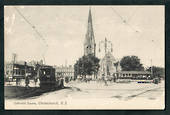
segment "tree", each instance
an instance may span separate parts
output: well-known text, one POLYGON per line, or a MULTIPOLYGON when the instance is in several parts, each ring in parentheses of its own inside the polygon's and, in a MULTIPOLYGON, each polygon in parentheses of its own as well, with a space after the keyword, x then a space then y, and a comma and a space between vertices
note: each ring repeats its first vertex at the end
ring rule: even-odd
POLYGON ((83 76, 86 77, 86 75, 91 75, 94 74, 95 76, 99 69, 99 62, 100 60, 96 57, 91 54, 90 54, 86 56, 83 56, 80 58, 79 59, 75 64, 74 67, 75 75, 75 79, 77 75, 83 76))
MULTIPOLYGON (((159 77, 165 77, 165 69, 161 67, 153 66, 152 65, 152 76, 153 78, 157 77, 161 78, 159 77)), ((150 67, 145 71, 147 71, 151 72, 151 67, 150 67)))
POLYGON ((143 71, 144 69, 143 65, 140 63, 140 59, 136 56, 125 56, 121 59, 120 64, 123 71, 143 71))

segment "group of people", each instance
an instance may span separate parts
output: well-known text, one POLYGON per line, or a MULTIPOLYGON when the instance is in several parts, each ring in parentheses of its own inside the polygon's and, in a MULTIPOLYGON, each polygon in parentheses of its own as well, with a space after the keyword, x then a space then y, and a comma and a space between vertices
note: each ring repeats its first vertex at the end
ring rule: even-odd
POLYGON ((107 81, 111 81, 116 82, 117 78, 115 74, 112 75, 114 76, 105 76, 103 73, 102 76, 102 82, 103 80, 106 86, 108 85, 107 81))
MULTIPOLYGON (((109 86, 108 85, 109 80, 111 82, 116 82, 118 78, 117 77, 114 73, 112 76, 105 76, 103 73, 102 76, 100 78, 94 79, 96 82, 100 83, 104 83, 105 86, 109 86)), ((89 82, 94 80, 90 77, 83 77, 81 76, 77 78, 77 80, 82 82, 91 83, 89 82)))

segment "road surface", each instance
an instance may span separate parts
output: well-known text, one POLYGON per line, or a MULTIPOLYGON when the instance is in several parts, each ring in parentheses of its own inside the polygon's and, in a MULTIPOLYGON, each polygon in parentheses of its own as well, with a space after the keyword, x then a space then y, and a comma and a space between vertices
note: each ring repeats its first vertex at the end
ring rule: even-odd
POLYGON ((113 98, 121 100, 127 100, 141 97, 144 98, 153 100, 158 98, 162 96, 164 96, 164 82, 160 83, 161 84, 145 83, 138 83, 134 82, 130 83, 108 83, 108 87, 107 85, 106 87, 104 83, 97 83, 94 81, 89 82, 91 83, 77 82, 71 82, 67 84, 65 84, 66 88, 67 86, 68 88, 63 89, 52 92, 46 93, 40 96, 34 97, 32 98, 34 99, 36 99, 40 98, 44 100, 51 99, 55 100, 56 99, 65 99, 69 98, 76 99, 80 99, 99 98, 97 99, 104 98, 113 98))
POLYGON ((162 80, 162 82, 158 84, 148 83, 138 83, 134 82, 126 83, 108 83, 107 87, 103 82, 97 83, 96 81, 92 81, 88 83, 80 82, 73 82, 73 81, 66 84, 64 89, 59 89, 54 91, 43 93, 40 95, 28 97, 25 99, 15 99, 17 98, 11 99, 7 99, 6 97, 5 104, 5 108, 8 109, 27 109, 25 108, 34 109, 164 109, 165 104, 164 95, 165 91, 164 87, 164 83, 162 80))

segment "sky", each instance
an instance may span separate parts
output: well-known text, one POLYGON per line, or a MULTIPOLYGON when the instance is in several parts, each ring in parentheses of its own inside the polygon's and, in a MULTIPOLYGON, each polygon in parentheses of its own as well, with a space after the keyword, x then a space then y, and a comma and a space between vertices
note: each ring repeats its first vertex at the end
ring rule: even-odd
POLYGON ((165 63, 165 32, 164 27, 165 21, 164 10, 164 6, 124 6, 103 6, 55 6, 5 6, 5 50, 5 61, 12 61, 12 53, 17 53, 17 60, 23 60, 27 61, 34 60, 40 61, 44 56, 46 64, 53 65, 73 65, 78 58, 84 54, 83 48, 83 44, 85 39, 85 35, 87 31, 87 24, 88 18, 89 8, 91 8, 93 24, 95 39, 97 45, 96 50, 96 55, 100 58, 104 55, 98 52, 99 47, 99 42, 107 38, 107 40, 112 42, 113 46, 113 51, 112 53, 115 58, 120 60, 123 56, 132 55, 136 55, 141 59, 141 63, 146 67, 151 65, 151 59, 152 61, 152 65, 164 67, 165 63))

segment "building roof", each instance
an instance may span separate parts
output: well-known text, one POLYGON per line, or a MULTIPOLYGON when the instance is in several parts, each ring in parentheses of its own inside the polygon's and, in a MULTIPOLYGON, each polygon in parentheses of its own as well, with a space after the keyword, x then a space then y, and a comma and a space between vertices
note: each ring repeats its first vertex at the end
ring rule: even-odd
MULTIPOLYGON (((21 68, 25 68, 25 65, 21 64, 14 64, 15 67, 21 68)), ((26 67, 31 68, 33 68, 33 66, 26 65, 26 67)))

